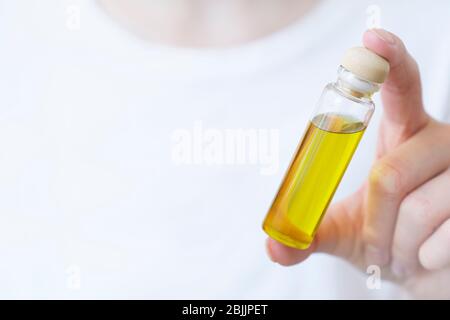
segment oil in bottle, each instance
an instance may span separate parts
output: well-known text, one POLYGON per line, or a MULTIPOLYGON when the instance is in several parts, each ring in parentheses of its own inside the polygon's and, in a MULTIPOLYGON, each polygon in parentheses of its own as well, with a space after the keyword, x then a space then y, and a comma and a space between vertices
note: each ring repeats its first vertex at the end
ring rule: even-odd
POLYGON ((315 116, 310 123, 303 139, 296 153, 280 190, 280 196, 276 198, 266 219, 265 230, 271 237, 282 242, 287 242, 293 247, 305 248, 311 241, 316 228, 322 217, 325 209, 328 205, 363 134, 365 125, 361 122, 348 116, 330 113, 315 116))
POLYGON ((357 47, 348 50, 338 70, 338 80, 334 83, 327 85, 320 99, 317 107, 304 135, 263 224, 264 231, 272 238, 288 246, 300 249, 306 249, 312 243, 314 236, 353 155, 362 137, 374 110, 374 105, 371 99, 372 94, 377 91, 387 75, 389 68, 388 62, 366 48, 357 47))

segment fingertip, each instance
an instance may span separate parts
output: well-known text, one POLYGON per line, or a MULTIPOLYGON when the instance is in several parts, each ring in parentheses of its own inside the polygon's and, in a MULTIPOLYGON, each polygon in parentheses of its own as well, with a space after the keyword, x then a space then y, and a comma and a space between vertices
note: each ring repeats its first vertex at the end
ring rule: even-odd
POLYGON ((271 242, 272 244, 271 238, 267 238, 265 248, 266 248, 266 252, 268 256, 271 261, 276 263, 277 262, 274 258, 273 251, 272 252, 272 247, 271 242))
MULTIPOLYGON (((419 69, 417 63, 414 59, 408 52, 405 45, 399 37, 383 29, 370 29, 365 32, 363 36, 363 45, 368 49, 386 59, 389 63, 390 68, 388 77, 385 80, 381 88, 381 93, 385 115, 389 122, 399 127, 392 132, 402 132, 415 133, 426 124, 428 118, 423 107, 421 85, 419 69)), ((388 129, 383 133, 389 136, 388 129)))
POLYGON ((391 68, 397 64, 398 64, 403 53, 403 45, 400 39, 392 33, 387 31, 383 29, 369 29, 364 32, 363 37, 363 45, 370 50, 383 57, 389 61, 391 68))
POLYGON ((450 252, 448 249, 448 245, 450 237, 450 219, 448 219, 422 244, 419 250, 419 260, 422 266, 426 269, 432 271, 439 270, 450 266, 450 252))
POLYGON ((438 259, 434 258, 437 256, 434 252, 434 247, 430 246, 429 241, 427 241, 420 247, 418 255, 420 263, 424 269, 431 271, 435 271, 438 270, 443 267, 442 263, 440 263, 438 259))
POLYGON ((274 239, 268 238, 266 242, 266 250, 269 257, 272 261, 281 265, 286 266, 291 266, 295 264, 299 263, 305 260, 313 252, 311 247, 305 250, 301 250, 289 247, 282 244, 274 239))
POLYGON ((397 43, 398 39, 394 34, 384 29, 378 28, 374 28, 366 30, 363 36, 363 42, 366 38, 369 41, 373 41, 377 42, 382 43, 389 46, 395 45, 397 43))

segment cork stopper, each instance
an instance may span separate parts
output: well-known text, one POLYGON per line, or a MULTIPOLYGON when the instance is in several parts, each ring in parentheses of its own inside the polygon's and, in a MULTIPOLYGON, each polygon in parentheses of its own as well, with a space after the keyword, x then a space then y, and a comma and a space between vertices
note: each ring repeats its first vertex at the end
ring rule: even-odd
POLYGON ((355 75, 364 80, 372 82, 379 84, 383 83, 387 76, 389 72, 389 65, 388 61, 366 48, 364 47, 354 47, 347 50, 342 59, 341 64, 343 67, 355 75))

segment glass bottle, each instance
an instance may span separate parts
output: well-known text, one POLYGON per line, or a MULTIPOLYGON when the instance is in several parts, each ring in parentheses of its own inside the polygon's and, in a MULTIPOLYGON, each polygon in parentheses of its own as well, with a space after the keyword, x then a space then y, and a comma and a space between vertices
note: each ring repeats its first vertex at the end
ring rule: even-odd
POLYGON ((381 84, 387 76, 389 69, 389 65, 387 61, 364 47, 356 47, 348 50, 339 66, 337 81, 326 86, 321 96, 301 142, 298 148, 263 224, 264 231, 271 237, 288 246, 300 249, 307 249, 313 241, 314 236, 366 128, 374 111, 375 106, 371 98, 374 93, 379 90, 381 84))

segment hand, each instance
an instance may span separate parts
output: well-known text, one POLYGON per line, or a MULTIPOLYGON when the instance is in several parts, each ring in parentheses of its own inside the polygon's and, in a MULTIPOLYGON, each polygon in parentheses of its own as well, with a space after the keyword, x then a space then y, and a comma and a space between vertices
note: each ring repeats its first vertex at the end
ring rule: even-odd
POLYGON ((438 122, 425 113, 422 101, 419 68, 400 39, 387 31, 378 29, 364 32, 363 41, 365 46, 388 60, 391 68, 389 76, 381 89, 384 112, 380 127, 376 158, 368 179, 357 192, 330 207, 310 248, 306 250, 299 250, 287 247, 270 238, 267 242, 267 250, 272 260, 283 265, 292 265, 305 260, 314 252, 325 252, 345 259, 363 269, 374 264, 382 267, 382 276, 402 284, 416 297, 450 298, 450 125, 438 122))

